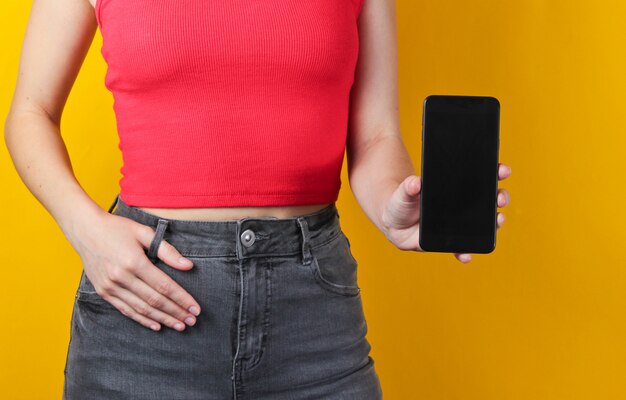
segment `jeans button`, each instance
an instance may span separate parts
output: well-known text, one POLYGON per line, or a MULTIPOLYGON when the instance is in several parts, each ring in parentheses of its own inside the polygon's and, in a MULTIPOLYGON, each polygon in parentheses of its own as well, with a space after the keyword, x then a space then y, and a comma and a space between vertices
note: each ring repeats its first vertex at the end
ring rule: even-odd
POLYGON ((253 231, 249 229, 246 229, 241 235, 241 240, 243 245, 247 247, 249 247, 254 243, 255 239, 255 235, 253 231))

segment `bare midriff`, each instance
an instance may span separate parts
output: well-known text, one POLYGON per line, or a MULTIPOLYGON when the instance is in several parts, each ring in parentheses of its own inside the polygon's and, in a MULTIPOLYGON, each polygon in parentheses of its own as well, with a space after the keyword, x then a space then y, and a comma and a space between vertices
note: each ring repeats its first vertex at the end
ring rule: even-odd
POLYGON ((188 220, 234 220, 249 217, 275 217, 281 219, 313 213, 322 209, 331 203, 324 204, 303 205, 295 206, 279 206, 257 207, 198 208, 152 208, 136 207, 147 212, 164 218, 188 220))

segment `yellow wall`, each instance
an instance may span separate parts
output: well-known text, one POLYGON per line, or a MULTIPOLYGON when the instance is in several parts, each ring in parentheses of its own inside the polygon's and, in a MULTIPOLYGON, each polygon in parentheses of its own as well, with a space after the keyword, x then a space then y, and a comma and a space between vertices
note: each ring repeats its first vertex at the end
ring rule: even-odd
MULTIPOLYGON (((512 166, 513 175, 501 184, 513 195, 493 254, 473 256, 473 262, 464 266, 451 255, 402 252, 391 245, 363 214, 350 191, 345 169, 339 207, 343 224, 360 265, 359 275, 372 350, 386 399, 626 399, 626 318, 625 188, 626 124, 624 113, 626 86, 626 6, 620 1, 535 0, 507 1, 494 0, 464 1, 399 0, 397 4, 402 132, 419 175, 422 100, 429 94, 465 94, 497 96, 501 103, 501 161, 512 166)), ((49 215, 18 179, 5 148, 0 151, 0 174, 4 188, 1 201, 3 282, 0 299, 3 320, 0 383, 6 399, 60 399, 72 303, 81 268, 80 260, 49 215)), ((101 37, 98 33, 67 105, 61 128, 82 187, 104 208, 108 206, 116 192, 121 157, 118 152, 111 98, 103 84, 105 65, 100 55, 101 37)), ((0 6, 0 76, 0 110, 4 116, 12 93, 21 42, 30 2, 6 2, 0 6)))

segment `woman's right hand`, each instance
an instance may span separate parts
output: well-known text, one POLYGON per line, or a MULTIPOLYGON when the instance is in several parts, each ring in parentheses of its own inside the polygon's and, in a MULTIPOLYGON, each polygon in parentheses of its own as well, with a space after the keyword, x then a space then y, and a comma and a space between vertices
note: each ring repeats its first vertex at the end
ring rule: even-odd
MULTIPOLYGON (((153 330, 159 331, 161 323, 179 331, 185 330, 185 323, 193 326, 200 311, 200 306, 190 294, 168 275, 154 265, 147 256, 145 251, 149 246, 155 234, 155 229, 127 218, 104 212, 98 216, 98 221, 89 220, 81 234, 73 236, 69 241, 80 255, 85 273, 93 285, 98 295, 118 309, 122 314, 153 330)), ((181 255, 172 245, 162 240, 158 250, 158 257, 171 267, 181 270, 190 270, 193 266, 191 261, 183 257, 183 263, 179 262, 181 255)))

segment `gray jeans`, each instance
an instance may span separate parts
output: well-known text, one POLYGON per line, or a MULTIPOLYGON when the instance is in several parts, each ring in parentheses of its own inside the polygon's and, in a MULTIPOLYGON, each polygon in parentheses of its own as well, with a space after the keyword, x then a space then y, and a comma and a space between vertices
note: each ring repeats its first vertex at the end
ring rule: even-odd
POLYGON ((162 218, 124 203, 118 193, 108 212, 115 214, 155 228, 155 236, 146 253, 156 267, 168 274, 195 298, 202 310, 195 324, 180 332, 163 325, 160 331, 154 331, 123 315, 112 305, 99 296, 83 271, 80 277, 71 319, 71 331, 64 374, 66 379, 63 394, 65 400, 90 399, 236 400, 329 399, 377 400, 382 398, 382 390, 366 337, 367 329, 357 277, 357 262, 351 253, 349 241, 340 226, 338 212, 334 203, 314 213, 283 219, 268 217, 221 221, 195 221, 162 218), (160 240, 167 240, 195 264, 188 272, 173 269, 155 256, 160 240))

